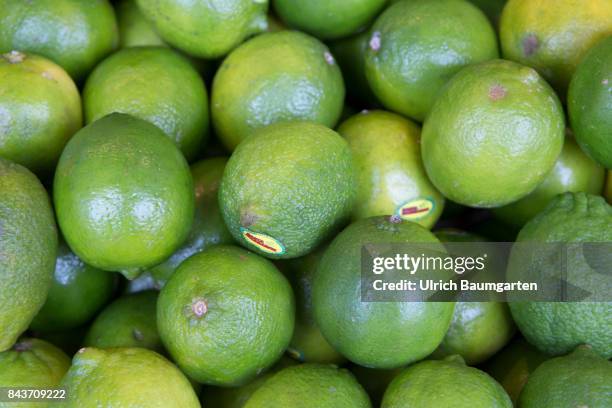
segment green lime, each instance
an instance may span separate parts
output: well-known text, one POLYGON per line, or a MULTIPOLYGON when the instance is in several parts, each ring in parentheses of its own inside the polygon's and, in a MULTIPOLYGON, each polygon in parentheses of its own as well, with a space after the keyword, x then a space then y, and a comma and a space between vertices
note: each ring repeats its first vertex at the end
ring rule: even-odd
POLYGON ((532 69, 509 61, 495 60, 467 67, 455 76, 441 93, 423 126, 422 141, 422 154, 427 173, 435 186, 448 198, 461 204, 476 207, 497 207, 520 199, 535 189, 545 178, 554 165, 561 151, 564 138, 564 116, 560 102, 546 82, 532 69))
POLYGON ((547 360, 547 356, 541 353, 522 338, 518 338, 493 357, 486 363, 485 370, 502 385, 511 398, 515 405, 523 388, 532 372, 543 362, 547 360))
MULTIPOLYGON (((70 366, 70 359, 64 352, 55 346, 43 340, 32 338, 22 338, 9 349, 0 353, 0 386, 13 388, 34 387, 42 389, 52 389, 57 387, 60 381, 70 366)), ((4 399, 0 402, 0 408, 34 408, 42 406, 40 402, 16 402, 17 398, 11 402, 4 399)), ((7 391, 3 391, 5 397, 7 391)))
POLYGON ((117 275, 94 268, 84 263, 62 242, 59 246, 55 267, 54 278, 45 303, 32 322, 30 326, 32 330, 44 332, 59 331, 75 328, 88 322, 106 303, 112 295, 116 286, 117 275))
POLYGON ((155 30, 150 22, 146 20, 135 1, 137 0, 120 0, 115 7, 119 32, 119 44, 121 48, 141 46, 162 46, 166 44, 160 37, 155 30))
POLYGON ((568 108, 571 124, 578 142, 587 154, 607 168, 612 168, 612 116, 610 112, 612 108, 612 35, 601 41, 588 52, 578 66, 569 87, 568 100, 568 108))
POLYGON ((54 402, 53 407, 64 408, 131 407, 164 408, 170 407, 199 408, 200 404, 188 380, 179 369, 159 354, 143 348, 117 348, 109 349, 83 348, 73 358, 72 365, 60 384, 66 391, 66 400, 54 402))
POLYGON ((25 167, 0 158, 0 282, 0 326, 2 334, 0 338, 0 352, 8 349, 13 345, 21 333, 25 331, 44 303, 52 282, 58 243, 57 232, 53 213, 47 193, 37 178, 25 167))
POLYGON ((0 80, 2 84, 0 91, 0 111, 3 115, 0 119, 0 156, 25 166, 37 174, 46 175, 52 173, 63 149, 68 140, 82 126, 81 100, 78 90, 69 75, 59 66, 44 57, 13 51, 0 56, 0 80))
POLYGON ((386 391, 380 408, 401 408, 416 407, 439 408, 512 408, 512 403, 509 397, 500 384, 483 371, 466 365, 460 356, 450 356, 443 360, 433 360, 420 362, 407 368, 393 380, 386 391))
POLYGON ((612 406, 612 363, 598 355, 587 346, 580 346, 568 356, 554 358, 542 363, 530 376, 520 396, 519 402, 520 408, 604 408, 612 406))
POLYGON ((7 52, 14 50, 37 54, 49 58, 62 67, 77 81, 82 80, 98 62, 116 48, 118 40, 118 31, 113 8, 107 0, 48 0, 26 1, 0 0, 0 52, 7 52))
POLYGON ((585 155, 576 143, 573 138, 567 137, 561 153, 552 169, 541 184, 532 192, 523 198, 508 205, 494 209, 494 214, 505 223, 519 227, 523 225, 543 210, 556 195, 566 192, 584 192, 592 194, 601 194, 605 177, 605 169, 585 155))
POLYGON ((172 254, 182 243, 187 236, 193 219, 194 209, 193 185, 188 165, 180 152, 165 134, 152 124, 125 114, 116 113, 107 116, 83 128, 70 141, 62 154, 56 171, 54 183, 54 199, 58 222, 67 242, 76 255, 86 263, 100 269, 120 272, 130 279, 135 278, 143 269, 160 263, 172 254))
POLYGON ((141 347, 160 352, 164 350, 157 330, 156 315, 157 291, 144 291, 138 293, 124 296, 119 298, 109 305, 99 314, 91 325, 85 337, 83 344, 88 347, 104 348, 127 347, 141 347))
MULTIPOLYGON (((453 312, 454 303, 420 302, 361 302, 362 262, 362 245, 367 244, 420 243, 439 244, 440 251, 444 251, 443 247, 432 233, 415 223, 401 220, 397 217, 372 217, 357 221, 346 228, 334 239, 323 255, 314 278, 312 292, 315 320, 325 337, 334 348, 350 360, 358 364, 374 368, 396 368, 421 359, 432 353, 442 340, 449 326, 453 312)), ((407 247, 405 253, 411 253, 419 249, 407 247)), ((433 279, 438 276, 433 271, 428 271, 433 279)))
POLYGON ((254 392, 243 408, 310 408, 314 407, 321 408, 370 408, 371 404, 367 395, 351 373, 345 369, 340 369, 332 365, 303 364, 286 368, 275 374, 254 392))
POLYGON ((454 74, 466 66, 498 57, 498 48, 494 30, 484 14, 476 7, 464 0, 413 0, 398 2, 386 9, 376 21, 370 30, 368 49, 365 56, 367 79, 373 91, 385 107, 406 116, 422 121, 431 109, 435 99, 442 88, 454 74))
POLYGON ((355 186, 353 163, 349 147, 345 140, 335 132, 321 125, 305 122, 288 122, 266 127, 256 132, 235 150, 226 167, 219 191, 220 204, 227 227, 238 242, 259 253, 274 258, 289 258, 301 256, 310 252, 321 244, 344 223, 349 216, 354 202, 355 186))
POLYGON ((396 215, 405 220, 415 222, 427 228, 431 228, 441 215, 444 205, 444 197, 439 193, 428 179, 422 162, 420 148, 420 128, 410 120, 395 114, 382 111, 365 111, 352 117, 340 125, 338 132, 349 142, 357 171, 357 196, 352 218, 357 219, 380 215, 396 215))
POLYGON ((215 76, 212 88, 211 111, 213 123, 218 136, 227 148, 232 150, 255 130, 277 122, 303 120, 313 121, 331 127, 335 125, 342 110, 345 92, 341 73, 332 55, 324 45, 316 39, 300 32, 290 31, 281 31, 261 35, 245 43, 230 54, 221 65, 215 76))
POLYGON ((348 36, 367 26, 370 21, 376 16, 385 5, 386 0, 347 0, 339 1, 317 0, 273 0, 274 9, 280 18, 290 26, 309 33, 321 39, 333 39, 348 36))
POLYGON ((519 329, 528 341, 542 351, 551 355, 565 354, 581 344, 589 344, 606 359, 612 357, 612 302, 589 302, 598 295, 608 296, 612 288, 612 277, 604 271, 596 270, 592 261, 599 261, 603 256, 590 256, 587 252, 593 243, 612 243, 612 208, 602 197, 581 193, 566 193, 554 199, 546 209, 526 224, 518 235, 517 243, 547 243, 560 242, 573 245, 564 250, 564 267, 558 267, 558 262, 551 262, 559 257, 558 246, 522 245, 512 251, 507 272, 507 281, 533 281, 532 274, 537 271, 538 275, 554 277, 560 276, 565 281, 592 295, 579 302, 529 302, 525 301, 509 303, 513 317, 519 329))
POLYGON ((140 9, 145 16, 153 25, 163 40, 187 53, 196 57, 211 59, 221 57, 238 45, 248 37, 266 30, 267 26, 266 14, 268 7, 268 0, 229 0, 201 1, 165 0, 152 1, 144 0, 136 0, 140 9))
POLYGON ((402 372, 405 367, 400 367, 392 369, 373 369, 353 364, 349 366, 349 370, 353 373, 361 385, 362 385, 372 401, 373 406, 379 407, 385 391, 391 382, 398 374, 402 372))
POLYGON ((228 386, 243 385, 278 360, 289 344, 294 329, 294 298, 289 283, 270 261, 238 247, 215 245, 195 255, 183 262, 161 291, 158 301, 157 316, 158 329, 163 342, 172 357, 186 374, 200 383, 228 386))
POLYGON ((612 3, 608 0, 557 0, 552 6, 549 0, 509 0, 502 13, 500 24, 500 39, 504 58, 519 62, 536 69, 557 89, 563 99, 565 96, 567 87, 578 64, 585 54, 596 42, 612 33, 612 3))
POLYGON ((292 286, 296 301, 296 317, 294 333, 287 352, 292 357, 302 362, 315 363, 341 364, 345 361, 344 357, 337 352, 325 339, 314 321, 312 299, 312 281, 325 247, 325 246, 303 257, 287 261, 285 274, 292 286))
POLYGON ((207 136, 208 122, 208 98, 204 83, 195 69, 187 59, 165 47, 138 47, 122 49, 98 65, 87 80, 83 95, 86 122, 90 123, 113 112, 126 113, 148 121, 160 128, 174 141, 189 161, 197 156, 207 136))

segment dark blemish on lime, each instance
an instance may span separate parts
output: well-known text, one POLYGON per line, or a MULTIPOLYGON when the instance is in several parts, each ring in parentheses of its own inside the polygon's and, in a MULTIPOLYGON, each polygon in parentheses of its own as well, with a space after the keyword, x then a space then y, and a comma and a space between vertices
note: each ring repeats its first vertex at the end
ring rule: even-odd
POLYGON ((538 50, 539 46, 539 41, 536 35, 534 34, 528 34, 523 40, 523 51, 525 55, 525 56, 529 57, 531 56, 538 50))
POLYGON ((489 90, 489 98, 494 101, 496 101, 502 99, 506 96, 506 89, 502 86, 497 84, 492 86, 491 86, 489 90))

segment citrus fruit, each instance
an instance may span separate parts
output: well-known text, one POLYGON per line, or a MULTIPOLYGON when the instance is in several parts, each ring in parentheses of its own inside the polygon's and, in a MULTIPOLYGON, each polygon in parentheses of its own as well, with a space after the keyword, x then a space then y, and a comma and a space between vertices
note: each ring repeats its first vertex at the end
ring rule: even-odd
POLYGON ((199 152, 206 138, 208 123, 207 94, 204 83, 197 72, 186 58, 165 47, 137 47, 120 50, 99 64, 87 80, 83 95, 86 122, 90 123, 113 112, 125 113, 149 121, 164 131, 177 145, 188 160, 193 159, 199 152))
POLYGON ((455 76, 441 93, 423 126, 422 139, 422 154, 425 167, 430 179, 443 195, 458 203, 475 207, 496 207, 518 200, 534 190, 546 177, 560 154, 564 138, 564 117, 561 105, 551 88, 533 69, 509 61, 495 60, 467 67, 455 76))
POLYGON ((154 351, 163 352, 163 347, 157 330, 156 315, 157 291, 145 291, 120 297, 105 308, 96 318, 90 326, 83 343, 86 347, 104 348, 127 347, 143 347, 154 351))
POLYGON ((371 404, 367 395, 363 389, 348 370, 338 368, 332 365, 308 364, 303 364, 283 369, 264 382, 252 395, 245 404, 243 408, 283 408, 287 407, 300 408, 370 408, 371 404))
POLYGON ((372 401, 373 406, 379 407, 384 393, 390 383, 398 374, 402 372, 405 367, 400 367, 392 369, 376 369, 364 367, 359 365, 354 364, 349 366, 349 370, 354 374, 360 384, 362 385, 372 401))
POLYGON ((357 219, 380 215, 396 215, 405 220, 415 222, 427 228, 431 228, 441 215, 444 204, 444 198, 435 188, 428 179, 422 162, 420 150, 420 128, 411 121, 396 114, 380 111, 368 111, 353 116, 339 126, 338 131, 348 142, 352 152, 357 172, 357 192, 356 203, 353 210, 353 218, 357 219))
POLYGON ((75 328, 89 321, 112 296, 117 282, 116 275, 92 267, 84 263, 69 249, 65 243, 61 242, 58 249, 54 277, 45 303, 30 325, 31 330, 48 332, 65 330, 75 328))
POLYGON ((219 138, 228 149, 232 150, 256 129, 278 122, 286 121, 309 120, 331 127, 335 125, 342 110, 345 92, 341 72, 327 47, 316 39, 300 32, 290 31, 281 31, 260 35, 240 46, 227 57, 218 69, 212 85, 211 112, 214 127, 219 138))
POLYGON ((177 48, 193 56, 210 59, 221 57, 250 36, 266 30, 267 24, 266 14, 268 7, 268 0, 237 0, 199 1, 185 2, 181 0, 161 0, 153 2, 146 0, 137 0, 137 4, 144 15, 153 25, 163 40, 177 48))
POLYGON ((516 404, 520 394, 531 373, 543 362, 548 358, 532 346, 521 337, 519 337, 498 353, 489 360, 488 360, 484 369, 504 387, 514 404, 516 404))
POLYGON ((369 83, 376 96, 386 108, 420 121, 424 119, 430 110, 440 90, 456 72, 468 65, 499 57, 495 32, 484 14, 475 6, 464 0, 413 0, 397 2, 386 9, 378 18, 370 30, 371 35, 365 57, 366 75, 369 83))
POLYGON ((15 50, 41 55, 50 59, 62 67, 76 80, 83 79, 95 64, 116 48, 118 40, 118 31, 113 8, 107 0, 39 0, 34 2, 24 1, 0 0, 0 53, 15 50))
POLYGON ((568 84, 578 64, 588 50, 599 40, 612 33, 612 3, 607 0, 582 1, 578 0, 559 0, 552 5, 548 0, 509 0, 502 13, 500 24, 500 39, 504 58, 519 62, 536 69, 556 88, 561 96, 565 97, 568 84))
POLYGON ((160 37, 155 30, 150 22, 145 19, 137 5, 135 0, 120 0, 115 7, 119 32, 119 44, 121 48, 141 46, 162 46, 166 44, 160 37))
MULTIPOLYGON (((432 233, 415 223, 402 220, 396 217, 372 217, 354 222, 341 232, 332 242, 323 255, 313 281, 312 298, 315 320, 324 336, 334 348, 350 360, 358 364, 374 368, 396 368, 421 359, 432 353, 442 340, 449 326, 453 312, 454 302, 361 302, 362 248, 363 244, 420 243, 438 244, 443 252, 443 247, 432 233)), ((406 254, 419 249, 407 247, 406 254)), ((436 277, 435 271, 428 271, 432 278, 436 277)))
POLYGON ((576 407, 601 408, 612 406, 612 363, 601 357, 587 346, 579 346, 569 355, 551 359, 541 364, 530 376, 520 396, 519 403, 521 408, 572 408, 576 407))
MULTIPOLYGON (((64 352, 55 346, 43 340, 32 338, 22 338, 9 349, 0 353, 0 386, 16 388, 33 387, 44 389, 56 388, 64 375, 70 367, 70 359, 64 352)), ((14 401, 2 400, 0 404, 0 408, 32 408, 41 406, 41 403, 29 402, 18 403, 14 401)))
POLYGON ((349 146, 337 133, 321 125, 304 122, 287 122, 263 128, 244 141, 234 152, 228 162, 220 186, 219 197, 222 214, 228 228, 237 242, 263 255, 276 258, 290 258, 304 255, 318 246, 348 218, 354 202, 355 186, 353 163, 349 146))
POLYGON ((535 190, 523 198, 505 206, 493 209, 494 214, 505 223, 519 227, 523 225, 543 210, 556 195, 566 192, 586 192, 592 194, 600 194, 603 187, 605 175, 605 169, 585 155, 576 143, 573 138, 567 136, 562 151, 555 164, 542 183, 537 186, 535 190))
POLYGON ((492 378, 481 370, 467 366, 460 356, 450 356, 443 360, 433 360, 420 362, 407 368, 392 381, 384 395, 381 408, 400 408, 417 407, 440 408, 512 408, 512 403, 509 397, 502 387, 492 378))
POLYGON ((325 248, 325 246, 303 257, 294 259, 287 262, 285 274, 292 286, 296 301, 296 317, 294 333, 287 352, 292 357, 299 361, 311 363, 330 363, 340 364, 344 362, 344 358, 325 340, 314 320, 312 305, 312 283, 315 272, 325 248))
POLYGON ((273 0, 274 9, 280 18, 290 26, 309 33, 321 39, 333 39, 347 36, 356 32, 367 25, 385 5, 386 0, 350 0, 338 1, 316 0, 273 0))
POLYGON ((578 66, 569 87, 568 100, 568 108, 571 124, 578 142, 588 155, 607 168, 612 168, 612 118, 610 114, 612 107, 612 35, 598 43, 587 53, 582 61, 578 66))
POLYGON ((3 115, 0 119, 0 156, 20 164, 39 174, 46 175, 52 172, 63 149, 68 140, 82 125, 81 100, 78 90, 69 75, 59 66, 45 58, 16 51, 12 51, 0 56, 0 80, 2 84, 0 91, 0 111, 3 115))
POLYGON ((73 359, 72 365, 60 384, 66 391, 66 399, 53 404, 62 408, 90 408, 104 406, 111 407, 136 407, 165 408, 170 407, 199 408, 200 404, 187 378, 169 361, 155 352, 141 348, 115 348, 106 350, 87 347, 79 350, 73 359))
POLYGON ((294 299, 289 283, 270 261, 238 247, 217 245, 194 255, 183 262, 161 291, 158 301, 157 314, 158 329, 163 342, 172 357, 186 374, 200 383, 226 386, 244 384, 278 360, 289 344, 294 329, 294 299))
POLYGON ((45 302, 53 277, 57 247, 57 232, 53 213, 47 193, 37 178, 25 167, 0 158, 0 279, 1 283, 0 288, 0 352, 11 347, 18 337, 28 326, 45 302))
POLYGON ((62 154, 56 171, 54 183, 54 200, 59 225, 67 242, 76 255, 86 263, 100 269, 112 271, 119 271, 129 278, 135 278, 143 269, 162 262, 175 251, 188 235, 194 212, 194 197, 192 180, 187 163, 178 149, 160 129, 147 122, 125 114, 114 113, 96 121, 79 131, 70 141, 62 154))
MULTIPOLYGON (((599 353, 607 358, 612 357, 612 302, 592 302, 593 295, 602 294, 606 297, 612 289, 612 280, 610 276, 595 269, 586 254, 587 245, 577 249, 575 245, 565 250, 565 268, 566 276, 561 275, 566 282, 577 286, 591 295, 580 302, 536 302, 518 301, 509 303, 513 317, 519 329, 528 341, 542 351, 551 355, 566 354, 580 344, 589 344, 599 353)), ((569 243, 612 243, 612 208, 602 197, 581 193, 566 193, 554 199, 546 209, 526 224, 517 237, 517 242, 544 243, 558 242, 569 243)), ((523 245, 512 251, 508 267, 507 276, 508 281, 532 281, 532 271, 554 277, 560 272, 551 259, 559 256, 557 250, 535 245, 523 245)))

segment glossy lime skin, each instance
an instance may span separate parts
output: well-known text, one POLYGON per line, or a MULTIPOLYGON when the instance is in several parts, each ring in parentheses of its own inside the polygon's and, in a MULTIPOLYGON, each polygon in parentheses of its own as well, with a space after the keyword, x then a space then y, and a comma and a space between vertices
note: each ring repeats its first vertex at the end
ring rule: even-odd
POLYGON ((2 115, 0 119, 0 156, 25 166, 37 174, 47 175, 52 172, 67 141, 82 126, 81 99, 78 90, 69 75, 59 66, 46 58, 14 51, 0 56, 0 80, 2 84, 0 91, 0 111, 2 115))
POLYGON ((339 126, 338 131, 348 142, 354 158, 358 181, 358 189, 356 201, 353 211, 353 220, 372 216, 397 214, 401 206, 415 199, 429 199, 433 204, 433 209, 423 217, 414 221, 427 228, 431 228, 441 215, 444 205, 444 197, 440 194, 429 180, 423 166, 420 148, 420 128, 415 123, 396 114, 383 111, 370 111, 360 113, 348 119, 339 126))
POLYGON ((594 407, 608 407, 612 405, 612 363, 601 357, 587 346, 579 346, 576 350, 566 356, 551 359, 543 363, 532 373, 519 398, 520 408, 594 407))
POLYGON ((206 1, 197 1, 187 2, 179 0, 137 0, 138 6, 147 19, 151 22, 161 37, 168 43, 192 56, 210 59, 221 57, 238 45, 248 37, 264 31, 267 27, 266 13, 268 8, 268 0, 224 0, 212 2, 206 1))
MULTIPOLYGON (((590 302, 588 298, 580 302, 513 302, 509 304, 515 322, 526 339, 540 350, 551 355, 559 355, 568 353, 580 344, 590 344, 597 353, 607 358, 612 357, 612 302, 590 302)), ((525 242, 608 243, 612 242, 612 207, 606 203, 603 197, 582 193, 566 193, 554 199, 545 210, 526 224, 517 237, 517 242, 525 242)), ((584 256, 584 250, 570 248, 566 251, 567 275, 564 279, 593 294, 606 294, 612 289, 612 280, 610 276, 594 270, 584 256)), ((507 274, 507 280, 512 281, 529 279, 529 271, 534 269, 552 276, 558 276, 556 269, 551 270, 549 264, 550 256, 557 256, 555 251, 549 255, 545 250, 530 250, 531 246, 522 246, 511 254, 507 274)))
POLYGON ((83 95, 85 116, 87 124, 114 112, 125 113, 148 121, 160 128, 174 141, 189 161, 198 155, 207 138, 208 126, 208 101, 207 92, 203 81, 191 63, 184 57, 166 47, 138 47, 120 50, 99 64, 87 80, 83 95))
POLYGON ((370 30, 371 35, 368 49, 365 56, 367 79, 373 91, 384 106, 389 109, 422 122, 430 110, 440 90, 454 74, 465 66, 499 57, 495 32, 484 14, 476 7, 464 0, 412 0, 399 2, 389 7, 378 18, 370 30))
POLYGON ((126 277, 133 279, 145 268, 160 263, 173 253, 188 235, 194 215, 194 197, 192 180, 187 163, 180 152, 164 133, 152 124, 125 114, 113 113, 85 127, 73 137, 62 154, 56 171, 54 183, 54 201, 59 225, 70 248, 86 263, 99 269, 122 272, 126 277))
POLYGON ((449 407, 460 408, 512 408, 512 403, 509 397, 500 384, 483 371, 466 365, 464 361, 458 356, 452 356, 442 360, 424 361, 408 367, 393 380, 384 395, 381 408, 425 407, 432 408, 445 408, 449 407))
POLYGON ((308 364, 303 364, 286 368, 275 374, 262 385, 249 399, 243 408, 283 408, 287 407, 300 408, 316 407, 321 408, 370 408, 371 404, 367 395, 363 389, 348 370, 338 368, 332 365, 308 364))
POLYGON ((339 1, 317 0, 273 0, 274 9, 281 19, 290 26, 313 35, 322 39, 334 39, 351 35, 367 25, 378 13, 385 6, 386 0, 349 0, 339 1))
POLYGON ((605 169, 587 156, 570 136, 565 141, 562 151, 553 168, 548 174, 544 180, 534 191, 523 198, 510 204, 493 210, 495 216, 508 224, 520 227, 546 208, 548 204, 556 195, 566 192, 584 192, 597 195, 602 193, 605 176, 605 169))
POLYGON ((504 58, 532 67, 551 83, 558 92, 561 98, 565 98, 568 85, 578 65, 588 50, 600 40, 612 34, 612 3, 607 0, 560 0, 555 2, 553 7, 548 0, 509 0, 503 10, 500 22, 500 41, 504 58))
POLYGON ((440 242, 430 231, 412 222, 392 220, 388 217, 372 217, 354 222, 339 234, 332 242, 323 255, 313 281, 312 296, 315 320, 324 336, 334 348, 350 360, 358 364, 374 368, 396 368, 424 358, 432 352, 442 340, 449 326, 455 303, 419 302, 361 302, 361 256, 362 246, 367 243, 425 243, 434 244, 440 242))
POLYGON ((332 130, 318 124, 302 122, 276 124, 260 130, 242 143, 234 152, 227 164, 219 191, 219 200, 223 217, 229 230, 237 241, 252 250, 272 258, 292 258, 305 255, 320 245, 348 219, 354 202, 355 186, 354 168, 349 146, 343 138, 332 130), (284 246, 284 252, 266 253, 246 239, 241 232, 241 227, 271 236, 284 246))
POLYGON ((37 178, 25 167, 0 158, 0 282, 0 325, 2 332, 0 339, 0 351, 6 350, 14 344, 18 337, 28 326, 45 302, 52 281, 58 243, 57 232, 53 213, 47 193, 37 178))
POLYGON ((141 46, 161 46, 166 45, 154 29, 152 24, 144 18, 135 0, 120 0, 115 7, 119 32, 119 44, 120 48, 141 46))
POLYGON ((295 313, 293 293, 286 279, 271 262, 239 247, 218 245, 209 248, 187 259, 172 276, 161 292, 158 300, 157 315, 158 330, 166 349, 185 373, 200 383, 225 386, 234 386, 244 384, 278 360, 287 347, 293 333, 295 313))
POLYGON ((157 330, 156 315, 157 291, 146 291, 124 296, 119 298, 109 305, 99 314, 91 325, 82 344, 88 347, 105 348, 128 347, 141 347, 160 352, 164 350, 157 330))
POLYGON ((53 405, 63 408, 91 408, 103 406, 112 407, 141 407, 162 408, 173 407, 200 408, 198 399, 185 375, 167 359, 152 351, 142 348, 115 348, 106 350, 88 347, 80 350, 73 359, 70 369, 60 384, 60 387, 66 387, 67 398, 53 405))
MULTIPOLYGON (((43 389, 56 388, 64 375, 70 367, 70 359, 62 350, 43 340, 32 338, 23 338, 9 349, 0 353, 0 383, 2 387, 20 388, 25 387, 34 387, 43 389)), ((42 406, 40 402, 26 402, 18 403, 14 402, 0 401, 0 408, 34 408, 42 406)))
POLYGON ((610 113, 612 109, 612 36, 600 41, 587 53, 578 66, 569 87, 568 98, 568 108, 571 125, 578 143, 587 154, 599 163, 607 168, 612 168, 612 117, 610 113))
POLYGON ((116 286, 117 275, 91 267, 82 262, 63 242, 59 246, 55 267, 54 278, 45 303, 30 325, 30 329, 44 332, 65 330, 75 328, 89 321, 111 297, 116 286))
POLYGON ((556 161, 561 151, 564 139, 564 118, 561 104, 551 88, 533 69, 509 61, 495 60, 470 66, 458 73, 442 91, 423 127, 421 148, 425 168, 430 179, 443 195, 458 203, 474 207, 496 207, 518 200, 532 191, 544 180, 556 161))
POLYGON ((95 65, 99 61, 115 49, 118 42, 118 31, 113 8, 107 0, 38 0, 34 2, 6 0, 0 0, 0 52, 16 50, 37 54, 48 58, 61 66, 77 81, 82 80, 95 65))
POLYGON ((285 121, 313 121, 329 127, 335 126, 343 107, 345 92, 341 72, 326 46, 313 37, 296 31, 281 31, 261 35, 245 43, 230 54, 221 65, 215 76, 212 87, 211 112, 214 127, 218 137, 228 149, 232 150, 256 129, 275 123, 285 121))

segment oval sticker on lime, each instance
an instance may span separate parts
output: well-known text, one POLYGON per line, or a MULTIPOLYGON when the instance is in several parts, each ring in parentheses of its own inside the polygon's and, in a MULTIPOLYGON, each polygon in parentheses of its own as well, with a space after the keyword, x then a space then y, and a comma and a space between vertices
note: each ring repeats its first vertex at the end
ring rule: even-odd
POLYGON ((407 202, 398 207, 397 214, 399 216, 404 220, 413 221, 419 220, 429 215, 434 209, 435 205, 434 201, 428 198, 419 198, 407 202))
POLYGON ((271 254, 280 255, 285 254, 285 247, 281 242, 274 238, 268 235, 251 231, 247 228, 241 227, 240 230, 243 237, 247 242, 253 245, 263 252, 271 254))

